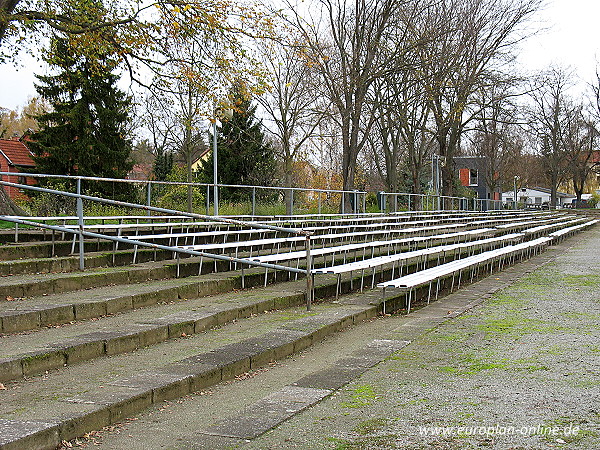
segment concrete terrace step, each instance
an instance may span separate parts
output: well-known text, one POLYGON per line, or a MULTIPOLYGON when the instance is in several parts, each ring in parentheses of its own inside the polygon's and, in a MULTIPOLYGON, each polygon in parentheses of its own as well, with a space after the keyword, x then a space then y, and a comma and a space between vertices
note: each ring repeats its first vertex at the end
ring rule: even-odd
MULTIPOLYGON (((260 289, 232 292, 215 296, 197 298, 137 310, 92 321, 80 322, 57 328, 48 328, 25 334, 0 336, 0 346, 3 358, 0 362, 0 381, 18 378, 101 356, 122 353, 177 337, 197 333, 218 325, 266 311, 303 303, 305 299, 302 282, 292 282, 260 289), (22 348, 30 349, 24 354, 22 348)), ((224 278, 213 278, 213 282, 224 284, 224 278)), ((326 286, 317 287, 316 293, 326 291, 326 286)))
MULTIPOLYGON (((230 291, 241 287, 241 275, 229 272, 222 272, 208 275, 150 281, 142 283, 101 287, 90 290, 84 290, 70 293, 66 298, 64 294, 58 294, 0 303, 0 333, 14 333, 90 319, 125 311, 154 305, 158 303, 189 299, 230 291)), ((246 274, 245 283, 247 287, 263 283, 263 275, 255 271, 246 274)))
MULTIPOLYGON (((58 241, 54 242, 43 242, 6 243, 0 246, 0 260, 12 260, 28 258, 42 258, 40 257, 51 258, 57 256, 67 256, 71 254, 73 244, 69 241, 58 241)), ((86 250, 91 251, 111 251, 113 248, 113 242, 89 242, 86 246, 86 250)))
MULTIPOLYGON (((305 300, 304 281, 296 281, 260 288, 174 302, 169 304, 136 310, 121 315, 105 317, 97 320, 76 323, 61 327, 54 327, 24 334, 0 336, 2 352, 0 363, 0 381, 8 381, 99 357, 123 353, 185 335, 198 333, 215 326, 275 309, 303 304, 305 300), (23 348, 30 350, 24 353, 23 348)), ((337 281, 332 277, 322 277, 315 286, 315 298, 325 298, 332 295, 337 281)), ((224 277, 212 279, 212 286, 223 285, 224 277)), ((351 297, 345 301, 349 304, 369 297, 360 296, 356 298, 351 297)), ((346 292, 350 284, 349 280, 343 285, 346 292)), ((401 304, 400 300, 396 299, 396 304, 401 304)), ((149 289, 150 297, 155 300, 149 289)))
MULTIPOLYGON (((47 295, 10 301, 0 302, 0 333, 14 333, 94 318, 138 308, 150 306, 162 302, 168 302, 185 299, 190 299, 229 291, 241 288, 241 273, 228 271, 181 278, 163 279, 134 284, 99 287, 87 290, 72 292, 67 296, 61 293, 47 295)), ((264 268, 245 269, 244 284, 246 288, 264 285, 264 268)), ((349 292, 359 288, 361 275, 359 271, 352 274, 354 282, 349 276, 340 281, 340 292, 349 292)), ((406 261, 405 270, 409 272, 417 267, 413 264, 422 264, 418 256, 406 261)), ((391 265, 387 264, 376 269, 378 279, 382 271, 389 271, 391 265)), ((268 283, 281 282, 274 279, 274 272, 270 271, 267 277, 268 283)), ((455 251, 447 252, 446 258, 455 257, 455 251)), ((203 262, 212 269, 214 263, 206 260, 203 262)), ((344 257, 338 255, 336 260, 341 263, 344 257)), ((317 268, 324 262, 315 260, 317 268)), ((285 274, 278 273, 278 278, 286 278, 285 274)), ((194 273, 194 262, 190 262, 194 273)), ((324 275, 318 275, 317 280, 321 279, 324 275)), ((369 271, 369 281, 373 276, 369 271)), ((332 264, 328 258, 327 264, 332 264)))
MULTIPOLYGON (((133 286, 125 280, 110 276, 114 273, 123 276, 119 269, 111 269, 106 272, 111 282, 107 285, 103 278, 98 279, 95 273, 104 273, 93 270, 66 275, 48 274, 38 274, 34 276, 16 276, 0 279, 0 292, 2 292, 2 282, 9 286, 4 293, 14 292, 8 297, 0 298, 0 333, 13 333, 82 320, 155 304, 161 302, 207 295, 241 288, 241 271, 227 271, 228 266, 226 262, 218 262, 219 272, 213 272, 215 263, 207 258, 203 260, 203 275, 197 278, 198 258, 191 258, 180 263, 180 275, 185 278, 172 278, 175 274, 174 263, 166 262, 167 272, 161 269, 163 263, 155 262, 137 265, 132 267, 152 267, 157 269, 159 274, 146 277, 136 277, 133 286), (36 292, 38 295, 23 297, 22 291, 36 292), (66 289, 64 278, 68 281, 73 281, 72 289, 66 289), (92 282, 85 282, 87 277, 92 277, 92 282), (22 290, 16 292, 12 291, 12 287, 22 290), (21 282, 8 283, 14 279, 21 282), (64 296, 67 291, 70 295, 64 296), (42 283, 40 287, 35 284, 42 283), (127 286, 124 290, 121 286, 127 286)), ((253 268, 244 270, 244 286, 250 287, 264 284, 264 269, 253 268)), ((316 258, 313 262, 317 268, 326 263, 331 265, 331 259, 316 258)), ((340 263, 344 260, 352 261, 355 257, 336 255, 336 261, 340 263)), ((274 282, 274 271, 269 271, 267 277, 269 283, 274 282)), ((285 279, 288 275, 278 272, 276 277, 285 279)), ((375 254, 386 254, 385 248, 375 254)), ((407 264, 407 271, 410 266, 410 260, 407 264)), ((450 258, 454 253, 447 253, 450 258)), ((360 253, 356 258, 361 258, 360 253)))
POLYGON ((0 407, 0 449, 5 450, 17 448, 54 448, 61 442, 124 419, 150 406, 200 390, 304 349, 327 335, 376 315, 378 306, 371 305, 372 294, 354 294, 363 298, 348 305, 341 303, 318 305, 309 314, 301 308, 293 310, 277 311, 248 319, 242 319, 206 333, 169 341, 131 353, 104 358, 70 367, 25 381, 8 383, 0 407))
MULTIPOLYGON (((0 302, 7 300, 62 293, 102 286, 108 286, 118 284, 128 284, 173 277, 177 276, 177 263, 168 261, 153 261, 125 267, 94 268, 83 272, 15 275, 0 278, 0 302)), ((198 274, 198 261, 190 259, 181 261, 179 276, 183 277, 198 274)), ((203 266, 212 269, 214 263, 205 260, 203 266)))
MULTIPOLYGON (((20 274, 59 273, 79 271, 79 255, 69 255, 71 256, 42 257, 0 261, 0 276, 8 276, 20 274)), ((130 265, 133 260, 133 250, 120 250, 116 252, 86 252, 84 263, 86 270, 103 267, 114 267, 130 265)), ((140 263, 172 259, 172 252, 147 250, 139 250, 135 262, 140 263)))

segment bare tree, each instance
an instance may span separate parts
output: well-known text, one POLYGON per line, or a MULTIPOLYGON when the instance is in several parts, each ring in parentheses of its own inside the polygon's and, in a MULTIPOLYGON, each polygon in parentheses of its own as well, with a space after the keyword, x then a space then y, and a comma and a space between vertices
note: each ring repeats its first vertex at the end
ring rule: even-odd
POLYGON ((524 147, 524 142, 520 136, 524 123, 514 99, 522 94, 514 90, 516 83, 520 80, 506 79, 498 79, 496 83, 483 87, 476 92, 474 101, 477 111, 474 117, 472 130, 468 133, 471 140, 471 147, 467 152, 485 158, 485 164, 482 168, 482 176, 489 191, 494 192, 508 185, 512 186, 514 174, 514 163, 519 159, 524 147))
POLYGON ((432 3, 423 19, 415 25, 413 34, 421 40, 417 50, 421 62, 422 78, 427 93, 426 98, 433 115, 432 128, 439 154, 447 160, 442 170, 443 191, 447 196, 452 194, 455 180, 453 157, 458 154, 461 138, 466 127, 473 118, 473 93, 495 78, 494 73, 509 56, 514 44, 523 37, 519 32, 530 16, 539 9, 541 0, 441 0, 432 3))
POLYGON ((575 107, 567 118, 566 126, 563 135, 564 144, 568 159, 568 165, 567 172, 570 177, 577 201, 580 202, 589 177, 593 172, 595 168, 593 158, 599 132, 590 118, 586 119, 583 104, 575 107))
MULTIPOLYGON (((310 61, 319 72, 324 91, 334 108, 339 122, 342 139, 342 167, 343 189, 351 191, 354 187, 357 157, 365 144, 374 121, 373 117, 364 117, 367 106, 367 96, 374 81, 383 76, 389 71, 390 63, 405 48, 400 44, 406 41, 406 27, 399 20, 398 10, 415 2, 392 0, 358 0, 354 2, 346 2, 342 0, 317 0, 316 4, 323 22, 307 22, 297 12, 294 17, 294 24, 305 42, 310 61), (397 46, 384 50, 384 43, 397 42, 397 46)), ((351 210, 350 199, 346 198, 345 210, 351 210)))
POLYGON ((568 89, 572 86, 573 76, 569 71, 558 67, 551 67, 536 80, 537 88, 532 89, 530 96, 533 103, 529 116, 532 133, 537 141, 538 151, 541 157, 541 161, 551 189, 551 206, 555 207, 557 203, 557 194, 558 186, 566 180, 568 173, 569 151, 565 144, 567 140, 566 135, 570 124, 578 112, 578 107, 573 105, 567 95, 568 89))
MULTIPOLYGON (((381 177, 385 180, 386 186, 391 192, 398 192, 400 185, 400 171, 407 168, 411 193, 418 194, 422 193, 421 181, 422 175, 433 148, 432 136, 428 129, 431 113, 427 103, 423 101, 424 94, 422 86, 415 77, 416 71, 398 71, 375 83, 373 91, 374 113, 377 119, 371 134, 375 137, 377 147, 373 148, 375 162, 381 177)), ((419 201, 412 202, 416 209, 420 207, 419 201)))
MULTIPOLYGON (((267 41, 263 41, 260 49, 263 63, 267 71, 265 80, 270 86, 269 91, 256 99, 267 114, 267 122, 271 122, 273 126, 267 128, 277 141, 280 148, 280 154, 283 164, 283 183, 285 187, 293 187, 293 179, 294 163, 299 157, 308 140, 313 137, 317 128, 327 109, 315 94, 317 90, 314 68, 309 65, 302 48, 296 41, 282 44, 267 41)), ((289 215, 292 211, 292 196, 290 190, 285 190, 286 210, 289 215)))

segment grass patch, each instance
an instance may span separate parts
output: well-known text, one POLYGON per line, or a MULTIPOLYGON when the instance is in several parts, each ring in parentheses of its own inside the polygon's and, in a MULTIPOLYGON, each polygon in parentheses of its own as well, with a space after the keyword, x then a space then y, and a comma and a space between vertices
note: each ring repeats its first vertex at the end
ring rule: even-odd
POLYGON ((588 274, 584 275, 563 275, 560 280, 562 284, 565 284, 571 287, 586 286, 591 287, 595 287, 600 286, 600 275, 594 274, 588 274))
POLYGON ((362 437, 355 440, 351 440, 332 437, 324 438, 328 442, 323 446, 326 448, 333 448, 336 450, 356 450, 382 448, 397 448, 397 442, 398 436, 394 435, 387 435, 383 436, 376 436, 362 437))
POLYGON ((444 366, 437 368, 439 372, 462 376, 469 375, 474 375, 486 370, 502 369, 506 369, 508 366, 504 360, 500 361, 491 362, 478 359, 472 356, 467 356, 458 363, 460 367, 444 366))

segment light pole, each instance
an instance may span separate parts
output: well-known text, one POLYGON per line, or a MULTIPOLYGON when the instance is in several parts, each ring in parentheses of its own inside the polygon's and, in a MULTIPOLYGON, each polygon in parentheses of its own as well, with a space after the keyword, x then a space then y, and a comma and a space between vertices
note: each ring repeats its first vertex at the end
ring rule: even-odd
POLYGON ((217 168, 218 164, 217 143, 217 126, 216 113, 213 124, 213 184, 213 202, 214 206, 213 215, 215 216, 219 215, 219 208, 218 189, 217 168))
POLYGON ((214 112, 213 131, 213 186, 214 208, 213 215, 218 217, 219 213, 219 204, 218 181, 218 157, 217 134, 217 119, 219 116, 228 120, 232 118, 233 114, 233 110, 228 108, 224 109, 220 108, 215 108, 214 112))
POLYGON ((514 209, 517 209, 517 182, 518 176, 515 175, 514 178, 514 189, 513 193, 514 209))

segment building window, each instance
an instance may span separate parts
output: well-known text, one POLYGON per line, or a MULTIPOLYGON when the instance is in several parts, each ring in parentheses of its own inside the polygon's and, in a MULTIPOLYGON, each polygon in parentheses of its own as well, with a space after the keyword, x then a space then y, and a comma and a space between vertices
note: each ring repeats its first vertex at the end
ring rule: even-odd
POLYGON ((535 204, 541 204, 542 202, 542 197, 535 197, 535 204))
POLYGON ((25 176, 18 176, 18 180, 17 183, 19 184, 23 184, 23 185, 27 184, 27 181, 25 176))
POLYGON ((469 174, 469 185, 472 186, 477 186, 478 184, 478 173, 477 169, 470 169, 469 174))

